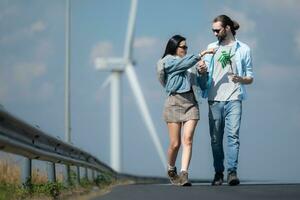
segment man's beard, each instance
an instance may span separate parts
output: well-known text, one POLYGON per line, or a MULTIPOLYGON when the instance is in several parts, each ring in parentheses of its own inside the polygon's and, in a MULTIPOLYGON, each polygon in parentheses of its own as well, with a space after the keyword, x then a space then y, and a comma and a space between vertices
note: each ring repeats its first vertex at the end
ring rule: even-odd
POLYGON ((225 39, 227 35, 225 34, 226 33, 222 34, 218 36, 217 37, 217 38, 220 44, 223 40, 224 42, 224 38, 225 39))
POLYGON ((219 36, 217 37, 219 42, 220 44, 225 38, 225 36, 219 36))

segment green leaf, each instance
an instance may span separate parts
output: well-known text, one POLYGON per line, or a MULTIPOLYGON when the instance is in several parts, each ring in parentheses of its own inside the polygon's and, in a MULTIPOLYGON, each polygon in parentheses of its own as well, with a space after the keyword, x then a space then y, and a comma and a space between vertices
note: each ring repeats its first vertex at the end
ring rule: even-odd
POLYGON ((231 58, 236 54, 230 55, 231 53, 231 48, 228 53, 225 51, 221 51, 221 55, 218 60, 221 64, 223 69, 225 68, 227 64, 231 64, 232 63, 231 60, 231 58))

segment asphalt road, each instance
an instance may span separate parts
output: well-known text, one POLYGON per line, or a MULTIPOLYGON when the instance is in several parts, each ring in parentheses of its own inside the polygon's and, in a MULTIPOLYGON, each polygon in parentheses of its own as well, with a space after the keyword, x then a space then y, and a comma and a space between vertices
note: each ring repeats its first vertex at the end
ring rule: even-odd
POLYGON ((95 200, 169 200, 199 200, 203 199, 212 200, 259 200, 300 200, 300 184, 268 185, 244 184, 234 187, 225 185, 221 186, 213 187, 207 184, 195 184, 191 187, 182 187, 174 186, 166 184, 152 184, 144 185, 128 185, 118 186, 114 188, 111 192, 103 196, 92 199, 95 200))

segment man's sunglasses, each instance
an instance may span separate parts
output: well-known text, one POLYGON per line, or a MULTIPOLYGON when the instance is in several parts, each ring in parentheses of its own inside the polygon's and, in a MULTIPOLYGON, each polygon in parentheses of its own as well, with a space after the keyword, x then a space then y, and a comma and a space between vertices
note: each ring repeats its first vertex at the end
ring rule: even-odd
POLYGON ((222 29, 213 29, 211 30, 215 33, 219 33, 222 29))
POLYGON ((178 48, 183 48, 181 49, 187 50, 188 48, 188 46, 184 46, 186 45, 182 46, 178 46, 178 48))

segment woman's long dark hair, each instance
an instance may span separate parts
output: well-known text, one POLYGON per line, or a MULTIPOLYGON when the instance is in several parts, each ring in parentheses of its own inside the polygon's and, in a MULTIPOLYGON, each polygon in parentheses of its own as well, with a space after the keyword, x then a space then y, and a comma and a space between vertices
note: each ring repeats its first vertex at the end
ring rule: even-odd
POLYGON ((162 57, 163 58, 167 55, 175 55, 176 53, 176 51, 181 41, 183 41, 187 39, 180 35, 174 35, 173 37, 169 39, 168 43, 167 43, 165 51, 162 57))

